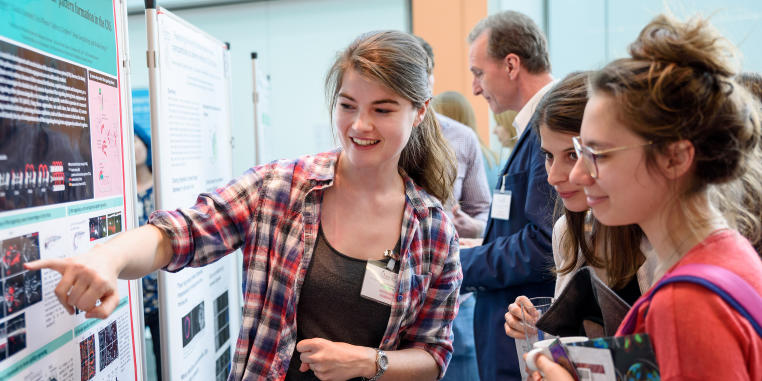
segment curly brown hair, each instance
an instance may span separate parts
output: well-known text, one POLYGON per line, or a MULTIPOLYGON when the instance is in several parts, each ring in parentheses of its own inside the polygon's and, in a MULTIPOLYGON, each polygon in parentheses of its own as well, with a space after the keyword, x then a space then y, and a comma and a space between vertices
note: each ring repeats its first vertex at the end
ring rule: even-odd
MULTIPOLYGON (((697 17, 681 23, 666 15, 659 15, 648 24, 629 48, 631 57, 613 61, 592 76, 590 83, 590 91, 613 97, 619 120, 635 133, 653 144, 645 148, 647 168, 654 169, 656 154, 666 154, 670 144, 682 140, 690 141, 694 149, 693 170, 687 186, 677 196, 677 202, 683 202, 689 196, 706 190, 710 186, 733 187, 744 186, 732 184, 750 173, 748 168, 758 166, 760 135, 759 108, 748 92, 736 82, 737 65, 735 48, 712 27, 707 20, 697 17)), ((737 227, 748 217, 749 207, 724 208, 720 197, 720 207, 729 223, 737 227)), ((739 229, 754 243, 760 241, 759 219, 753 226, 739 229)), ((690 205, 683 205, 677 212, 682 213, 692 210, 690 205)))
POLYGON ((695 148, 695 169, 693 185, 687 189, 688 193, 702 190, 706 185, 723 183, 739 177, 743 171, 748 155, 759 142, 759 118, 748 93, 733 80, 736 70, 732 61, 736 50, 711 27, 707 20, 698 18, 682 23, 661 14, 649 23, 630 47, 631 58, 615 60, 591 77, 592 92, 608 94, 614 98, 619 118, 634 132, 654 144, 646 148, 648 161, 653 164, 654 152, 664 152, 668 144, 681 140, 689 140, 695 148))

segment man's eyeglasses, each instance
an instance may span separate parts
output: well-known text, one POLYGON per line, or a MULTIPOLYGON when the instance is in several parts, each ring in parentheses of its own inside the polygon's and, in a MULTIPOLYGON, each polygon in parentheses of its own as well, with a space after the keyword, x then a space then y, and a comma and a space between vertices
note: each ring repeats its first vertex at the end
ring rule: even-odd
POLYGON ((642 144, 615 147, 603 150, 596 150, 587 146, 582 144, 579 136, 577 136, 572 138, 575 151, 578 157, 582 159, 584 165, 593 179, 598 179, 599 171, 598 172, 597 162, 598 158, 605 154, 635 148, 647 146, 654 143, 650 141, 642 144))

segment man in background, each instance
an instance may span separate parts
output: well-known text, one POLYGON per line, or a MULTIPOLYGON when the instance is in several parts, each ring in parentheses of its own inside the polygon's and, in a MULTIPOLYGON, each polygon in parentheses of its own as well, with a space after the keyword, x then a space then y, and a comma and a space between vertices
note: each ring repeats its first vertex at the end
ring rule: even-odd
POLYGON ((521 373, 514 340, 503 334, 504 315, 508 305, 520 295, 531 297, 554 295, 554 277, 550 269, 553 265, 551 242, 553 201, 538 137, 532 127, 535 109, 541 98, 552 86, 546 39, 535 23, 525 15, 511 10, 483 18, 468 35, 470 71, 473 75, 473 93, 484 97, 495 114, 510 110, 518 111, 514 122, 519 138, 498 180, 482 245, 461 249, 461 260, 464 276, 461 292, 477 292, 474 320, 475 340, 481 380, 521 380, 521 373))

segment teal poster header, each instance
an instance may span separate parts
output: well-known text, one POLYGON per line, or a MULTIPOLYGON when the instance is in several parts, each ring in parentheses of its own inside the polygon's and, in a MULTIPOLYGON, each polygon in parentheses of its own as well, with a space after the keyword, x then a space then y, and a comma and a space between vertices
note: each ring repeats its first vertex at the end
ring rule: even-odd
POLYGON ((80 65, 117 76, 117 55, 113 3, 108 0, 0 0, 0 35, 43 51, 74 62, 80 65))

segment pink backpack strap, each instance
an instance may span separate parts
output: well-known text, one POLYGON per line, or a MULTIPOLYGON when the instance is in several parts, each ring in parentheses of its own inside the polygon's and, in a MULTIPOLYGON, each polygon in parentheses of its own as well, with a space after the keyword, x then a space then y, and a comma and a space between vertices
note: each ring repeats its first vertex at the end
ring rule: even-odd
POLYGON ((760 337, 762 339, 762 296, 746 281, 734 273, 722 267, 706 264, 688 264, 677 268, 660 279, 658 283, 632 307, 622 324, 620 333, 625 335, 633 333, 637 319, 637 311, 642 304, 651 300, 656 292, 665 285, 678 282, 687 282, 700 285, 714 292, 739 313, 747 319, 760 337))

